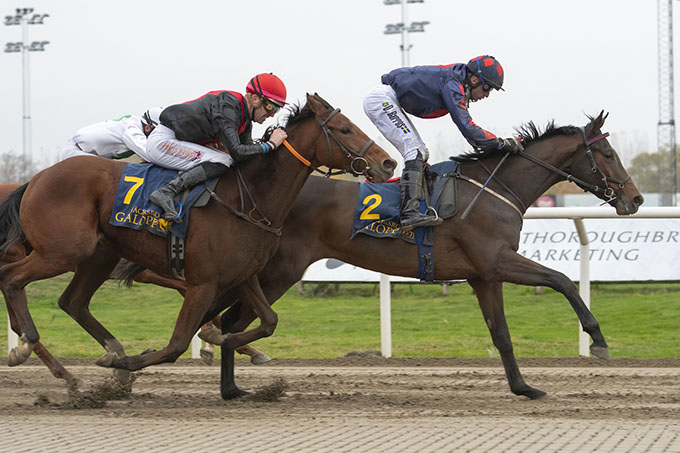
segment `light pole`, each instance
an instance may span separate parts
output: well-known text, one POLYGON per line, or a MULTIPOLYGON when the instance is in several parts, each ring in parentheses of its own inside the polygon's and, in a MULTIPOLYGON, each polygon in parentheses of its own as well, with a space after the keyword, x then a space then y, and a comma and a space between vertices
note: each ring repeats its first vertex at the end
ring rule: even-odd
POLYGON ((412 45, 409 44, 408 39, 408 33, 419 32, 424 32, 424 26, 430 23, 427 21, 413 22, 409 25, 407 22, 407 3, 423 3, 425 0, 382 0, 385 5, 401 4, 402 22, 394 24, 387 24, 383 34, 401 34, 402 40, 401 46, 402 56, 402 66, 406 67, 410 65, 409 52, 412 45))
POLYGON ((28 52, 37 51, 44 51, 49 41, 34 41, 29 44, 28 39, 28 25, 43 24, 43 20, 50 15, 46 14, 35 14, 33 8, 17 8, 14 16, 5 16, 5 25, 22 25, 22 42, 6 42, 5 53, 21 52, 22 56, 22 81, 23 115, 22 127, 23 133, 22 177, 27 177, 26 160, 27 156, 31 158, 30 90, 29 67, 29 61, 28 52))

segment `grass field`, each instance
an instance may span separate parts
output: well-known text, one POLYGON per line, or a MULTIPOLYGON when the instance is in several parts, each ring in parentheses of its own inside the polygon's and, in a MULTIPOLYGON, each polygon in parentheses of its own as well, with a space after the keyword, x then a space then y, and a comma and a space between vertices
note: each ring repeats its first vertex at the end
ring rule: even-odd
MULTIPOLYGON (((322 296, 302 296, 296 287, 288 291, 274 307, 280 316, 276 334, 253 344, 273 357, 285 358, 340 357, 352 351, 380 349, 379 286, 372 284, 343 284, 322 296)), ((471 289, 466 283, 449 286, 449 296, 443 295, 441 285, 393 284, 392 296, 393 356, 398 357, 493 357, 497 354, 471 289)), ((629 284, 593 285, 591 289, 591 310, 599 321, 613 357, 655 358, 680 356, 680 284, 629 284)), ((138 353, 147 348, 162 348, 169 338, 181 303, 181 297, 174 291, 149 285, 136 284, 130 290, 113 282, 107 282, 97 293, 91 305, 93 314, 125 345, 128 354, 138 353)), ((565 298, 549 289, 538 295, 534 288, 504 285, 505 309, 517 357, 578 356, 578 319, 565 298)), ((57 306, 57 299, 71 276, 62 277, 31 284, 28 288, 29 307, 44 344, 58 357, 99 357, 104 350, 57 306)), ((0 355, 7 355, 7 334, 0 336, 0 355)), ((318 286, 305 283, 306 294, 318 286)), ((6 320, 5 304, 0 307, 0 316, 6 320)))

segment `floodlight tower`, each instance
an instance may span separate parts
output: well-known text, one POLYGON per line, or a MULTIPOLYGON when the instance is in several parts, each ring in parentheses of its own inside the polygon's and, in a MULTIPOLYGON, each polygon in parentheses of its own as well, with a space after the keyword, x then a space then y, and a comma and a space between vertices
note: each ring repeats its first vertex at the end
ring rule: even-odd
POLYGON ((402 53, 402 66, 405 67, 410 66, 409 50, 413 46, 409 44, 408 35, 409 33, 418 32, 424 32, 425 25, 429 24, 429 21, 413 22, 409 25, 407 22, 407 3, 423 3, 425 0, 383 0, 384 5, 391 5, 400 4, 402 16, 400 23, 392 24, 387 24, 383 34, 401 34, 402 41, 400 46, 402 53))
POLYGON ((34 8, 17 8, 14 16, 5 16, 5 25, 22 25, 22 42, 6 42, 5 53, 21 52, 22 56, 22 86, 23 108, 23 142, 22 167, 23 177, 26 177, 26 157, 31 157, 30 92, 29 63, 28 52, 37 51, 44 51, 49 41, 38 41, 28 42, 28 25, 43 24, 43 20, 50 15, 46 14, 40 14, 34 13, 34 8))
POLYGON ((678 190, 677 177, 676 139, 675 133, 674 108, 673 61, 673 41, 672 0, 658 0, 658 78, 658 97, 659 113, 657 135, 659 152, 667 145, 670 152, 671 160, 670 164, 671 172, 671 181, 670 188, 672 205, 676 207, 678 190))

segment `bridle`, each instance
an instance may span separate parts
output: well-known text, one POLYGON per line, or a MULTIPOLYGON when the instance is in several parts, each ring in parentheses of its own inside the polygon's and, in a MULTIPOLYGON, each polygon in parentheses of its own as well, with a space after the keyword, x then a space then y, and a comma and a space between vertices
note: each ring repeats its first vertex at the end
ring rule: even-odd
POLYGON ((352 159, 349 170, 339 170, 335 172, 332 171, 332 165, 329 165, 327 173, 323 171, 311 164, 311 162, 298 153, 286 139, 283 144, 290 153, 304 165, 328 178, 335 175, 349 173, 355 176, 367 175, 370 168, 367 160, 363 157, 367 150, 373 145, 374 141, 370 139, 358 152, 345 145, 326 124, 337 114, 341 112, 340 108, 335 108, 323 121, 319 115, 315 114, 316 120, 324 133, 328 145, 329 163, 332 163, 332 157, 331 138, 335 141, 348 158, 352 159), (364 169, 362 170, 357 166, 363 163, 364 169))
MULTIPOLYGON (((328 128, 327 124, 333 116, 340 112, 339 108, 332 110, 324 120, 321 120, 319 116, 315 114, 315 118, 321 127, 325 135, 328 146, 329 156, 329 162, 330 164, 332 154, 330 138, 332 137, 349 159, 353 157, 350 167, 350 171, 344 170, 332 173, 330 165, 327 173, 312 165, 311 162, 297 152, 287 140, 283 140, 283 144, 290 153, 304 165, 322 174, 327 177, 350 172, 356 176, 366 174, 370 168, 367 161, 363 156, 368 149, 375 141, 369 140, 359 152, 357 152, 348 147, 328 128), (361 162, 365 164, 364 170, 360 171, 355 168, 355 164, 361 162)), ((210 188, 206 185, 203 185, 213 199, 237 217, 249 222, 262 229, 278 236, 281 235, 282 227, 273 227, 271 221, 261 212, 248 188, 239 168, 237 166, 235 171, 238 190, 240 198, 240 211, 231 207, 225 202, 210 188), (253 207, 249 212, 245 213, 245 208, 244 191, 253 207)))
POLYGON ((521 151, 517 154, 545 168, 566 178, 567 181, 573 182, 579 187, 596 195, 601 194, 607 203, 611 202, 617 198, 616 192, 609 185, 609 183, 617 184, 619 189, 622 190, 626 182, 631 179, 630 175, 623 179, 618 179, 605 175, 595 161, 591 145, 609 136, 609 133, 603 133, 593 138, 588 139, 585 132, 585 127, 579 127, 585 144, 585 150, 590 162, 591 168, 591 173, 594 175, 599 174, 604 186, 595 185, 584 181, 546 162, 523 151, 521 151))

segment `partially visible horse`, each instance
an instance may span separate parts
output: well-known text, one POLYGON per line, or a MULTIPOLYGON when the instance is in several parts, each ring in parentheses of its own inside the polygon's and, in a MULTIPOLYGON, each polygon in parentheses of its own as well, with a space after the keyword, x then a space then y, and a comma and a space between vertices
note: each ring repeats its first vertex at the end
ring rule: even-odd
POLYGON ((121 343, 94 318, 88 309, 91 296, 123 257, 160 274, 170 274, 166 239, 141 231, 112 226, 109 222, 119 180, 126 164, 108 160, 76 157, 61 162, 39 173, 26 185, 14 192, 0 207, 0 236, 4 250, 16 243, 28 242, 33 249, 27 257, 0 268, 0 284, 21 333, 21 344, 10 352, 9 364, 16 365, 26 360, 40 339, 28 309, 24 287, 31 282, 75 270, 73 279, 59 300, 59 305, 108 351, 97 364, 132 371, 154 364, 175 361, 188 347, 195 332, 226 307, 224 297, 230 288, 261 318, 259 327, 225 338, 225 345, 232 349, 273 333, 278 318, 262 293, 256 276, 276 250, 281 227, 295 198, 313 169, 322 166, 367 174, 380 183, 392 175, 397 163, 337 109, 315 94, 307 96, 306 105, 293 111, 286 125, 289 147, 251 159, 221 176, 212 199, 207 206, 192 212, 186 242, 185 264, 187 292, 169 343, 162 350, 126 357, 121 343))
MULTIPOLYGON (((75 383, 75 377, 63 367, 59 361, 38 341, 33 349, 35 353, 55 377, 63 379, 69 384, 75 383)), ((151 284, 177 290, 183 297, 186 292, 186 286, 183 280, 162 276, 148 270, 144 270, 133 276, 133 281, 151 284)), ((23 243, 14 243, 5 252, 0 254, 0 266, 23 259, 27 253, 23 243)), ((270 359, 266 354, 253 348, 249 344, 236 349, 240 354, 249 355, 252 363, 257 364, 264 363, 270 359)), ((19 188, 20 184, 0 184, 0 202, 4 201, 12 192, 19 188)), ((11 329, 18 335, 22 334, 11 306, 7 304, 11 329)), ((201 356, 206 363, 210 364, 213 358, 211 349, 211 345, 207 344, 201 351, 201 356)), ((219 318, 215 318, 213 322, 216 327, 220 328, 219 318)), ((112 273, 110 278, 115 278, 118 266, 112 273)), ((209 324, 205 324, 202 328, 208 328, 209 324)), ((123 269, 127 263, 121 263, 123 269)), ((0 291, 4 293, 4 288, 0 287, 0 291)))
MULTIPOLYGON (((608 347, 597 321, 582 300, 574 283, 564 274, 541 265, 517 253, 523 220, 522 213, 553 184, 566 179, 573 181, 614 207, 619 215, 633 215, 644 200, 601 129, 606 117, 603 112, 584 127, 556 127, 551 122, 543 134, 531 122, 520 131, 525 141, 525 152, 511 157, 500 167, 488 186, 495 194, 484 192, 467 218, 462 222, 459 214, 466 208, 502 157, 497 153, 488 155, 474 154, 460 158, 460 177, 457 183, 458 214, 434 229, 434 277, 439 280, 466 279, 474 290, 494 344, 499 351, 511 392, 534 399, 546 394, 526 384, 517 365, 503 308, 502 282, 549 287, 563 294, 572 306, 583 328, 592 338, 591 353, 600 358, 609 358, 608 347)), ((277 253, 258 275, 261 286, 268 301, 273 304, 284 292, 301 279, 306 268, 321 258, 335 258, 350 264, 391 275, 418 277, 418 248, 402 240, 377 238, 361 234, 350 240, 359 184, 311 177, 297 199, 286 221, 277 253)), ((255 318, 249 309, 237 302, 222 317, 223 332, 236 332, 245 328, 255 318)), ((241 395, 233 376, 233 352, 222 346, 222 398, 227 399, 241 395)), ((203 338, 220 344, 222 336, 217 331, 203 338)), ((233 301, 239 296, 232 293, 233 301)))

